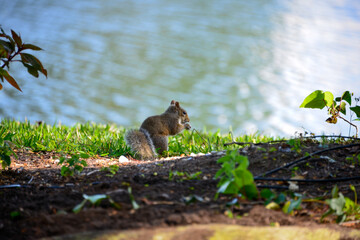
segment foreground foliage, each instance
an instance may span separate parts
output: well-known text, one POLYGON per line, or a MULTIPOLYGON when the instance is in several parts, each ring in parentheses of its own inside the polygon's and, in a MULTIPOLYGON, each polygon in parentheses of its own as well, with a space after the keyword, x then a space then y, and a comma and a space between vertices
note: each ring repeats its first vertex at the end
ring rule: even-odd
POLYGON ((356 129, 356 137, 358 134, 358 130, 356 125, 351 122, 351 115, 349 120, 345 119, 341 114, 345 115, 347 114, 346 107, 346 101, 349 105, 349 108, 351 112, 356 114, 357 119, 356 117, 355 121, 360 121, 360 106, 357 105, 357 102, 359 102, 359 98, 355 98, 352 100, 354 94, 347 91, 344 92, 341 97, 334 98, 334 96, 331 92, 327 91, 325 92, 321 90, 316 90, 306 97, 303 102, 300 106, 300 108, 313 108, 322 109, 327 106, 327 110, 330 117, 325 121, 329 123, 336 124, 338 118, 343 120, 352 126, 356 129), (354 103, 354 99, 356 103, 355 106, 352 106, 352 103, 354 103))
MULTIPOLYGON (((21 62, 30 74, 38 79, 40 73, 47 77, 47 70, 43 66, 40 60, 31 54, 23 52, 27 50, 32 50, 37 51, 42 50, 41 48, 32 44, 24 43, 20 35, 15 32, 16 31, 11 30, 11 35, 5 33, 3 29, 0 26, 0 61, 4 62, 0 66, 0 80, 4 83, 4 79, 9 83, 15 88, 20 91, 22 91, 17 82, 5 68, 10 69, 10 62, 21 62), (16 59, 19 55, 21 59, 16 59)), ((2 83, 0 83, 0 91, 3 87, 2 83)))
POLYGON ((218 185, 218 190, 215 198, 217 198, 219 193, 231 195, 237 197, 237 196, 252 200, 258 198, 258 191, 255 184, 253 174, 248 170, 249 162, 247 156, 239 155, 237 150, 233 151, 230 151, 223 157, 218 160, 217 163, 221 164, 221 168, 219 170, 215 175, 215 179, 220 178, 218 185))

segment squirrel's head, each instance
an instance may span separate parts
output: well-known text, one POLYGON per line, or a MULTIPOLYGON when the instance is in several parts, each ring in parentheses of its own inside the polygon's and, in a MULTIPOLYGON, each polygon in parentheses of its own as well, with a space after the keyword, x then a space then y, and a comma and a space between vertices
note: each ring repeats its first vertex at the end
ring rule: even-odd
POLYGON ((185 109, 181 108, 179 102, 172 100, 169 107, 167 111, 168 112, 174 113, 178 115, 181 122, 183 124, 187 122, 190 122, 190 120, 187 113, 185 109))

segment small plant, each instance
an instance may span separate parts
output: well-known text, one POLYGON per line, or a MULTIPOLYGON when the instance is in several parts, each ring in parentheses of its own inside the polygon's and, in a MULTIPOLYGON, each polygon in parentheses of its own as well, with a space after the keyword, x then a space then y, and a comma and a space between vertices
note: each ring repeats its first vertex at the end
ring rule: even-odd
POLYGON ((286 142, 291 146, 292 146, 291 149, 292 150, 299 154, 300 153, 301 153, 302 142, 301 139, 291 139, 286 142))
MULTIPOLYGON (((327 106, 328 114, 331 116, 325 122, 336 124, 338 118, 343 120, 352 126, 356 129, 356 137, 358 134, 358 127, 343 117, 341 114, 346 115, 346 101, 350 105, 349 109, 356 114, 357 118, 358 119, 354 119, 358 121, 360 120, 360 106, 356 105, 356 106, 351 107, 353 94, 348 91, 344 92, 341 97, 336 97, 335 100, 332 93, 328 91, 324 92, 320 90, 316 90, 306 97, 302 104, 301 103, 300 108, 313 108, 322 109, 327 106)), ((356 97, 355 100, 357 102, 360 100, 356 97)))
POLYGON ((132 189, 129 185, 128 187, 128 192, 132 206, 134 210, 136 210, 140 208, 140 207, 135 200, 135 198, 132 193, 132 189))
POLYGON ((287 214, 293 214, 294 209, 299 209, 302 201, 302 197, 300 194, 292 193, 291 193, 289 198, 285 193, 281 193, 277 194, 272 191, 269 189, 264 189, 260 192, 260 196, 265 200, 265 204, 266 208, 275 210, 282 209, 283 212, 287 214))
MULTIPOLYGON (((47 70, 43 66, 39 59, 32 55, 23 51, 28 50, 32 50, 37 51, 42 50, 41 48, 32 44, 23 43, 21 36, 15 32, 16 31, 11 30, 11 36, 5 33, 3 29, 0 26, 0 59, 3 63, 0 67, 0 78, 1 82, 4 82, 4 78, 9 83, 15 88, 21 92, 21 89, 16 81, 9 73, 5 68, 10 69, 10 63, 15 61, 20 62, 26 67, 28 72, 33 76, 37 78, 39 77, 39 73, 42 73, 47 78, 47 70), (20 55, 20 59, 16 60, 14 58, 20 55)), ((0 82, 0 90, 4 87, 0 82)))
POLYGON ((75 206, 72 210, 75 213, 79 213, 88 201, 89 202, 93 205, 91 206, 99 206, 102 201, 106 199, 108 199, 111 205, 118 210, 121 209, 121 205, 120 205, 114 201, 111 197, 105 194, 99 194, 90 196, 85 194, 83 194, 83 196, 84 200, 79 204, 75 206))
POLYGON ((12 149, 12 147, 13 143, 11 142, 14 135, 14 134, 7 132, 4 128, 0 128, 0 163, 3 169, 10 166, 11 164, 11 160, 10 156, 12 155, 16 157, 18 157, 12 149))
POLYGON ((204 199, 202 197, 195 194, 191 194, 191 195, 183 197, 182 199, 185 203, 187 205, 197 202, 204 202, 204 199))
POLYGON ((332 198, 330 199, 325 200, 325 204, 329 205, 329 210, 325 213, 323 215, 321 219, 323 219, 328 216, 333 214, 337 216, 336 222, 341 223, 345 221, 354 220, 359 220, 360 218, 360 206, 357 202, 357 195, 355 187, 352 185, 350 185, 350 189, 354 192, 354 201, 346 197, 344 197, 342 193, 339 193, 339 189, 336 185, 332 190, 332 198))
POLYGON ((86 159, 90 156, 84 153, 79 153, 81 154, 72 154, 70 158, 62 157, 60 159, 59 166, 60 164, 64 165, 61 167, 61 175, 65 177, 72 176, 76 173, 79 173, 83 171, 83 168, 87 166, 87 164, 85 160, 80 160, 80 158, 86 159))
POLYGON ((360 164, 360 154, 353 154, 353 156, 351 157, 346 157, 346 160, 351 162, 352 164, 353 165, 360 164))
POLYGON ((220 178, 219 182, 217 186, 218 190, 214 198, 217 199, 219 194, 228 194, 234 196, 240 196, 250 200, 258 198, 258 191, 256 187, 252 173, 248 170, 249 162, 247 157, 241 155, 235 150, 233 151, 228 151, 226 155, 216 162, 221 164, 221 169, 219 169, 215 175, 215 179, 220 178))
POLYGON ((118 172, 119 168, 119 166, 114 164, 115 165, 111 165, 108 167, 103 167, 102 166, 101 171, 106 171, 110 173, 106 175, 112 177, 118 172))
POLYGON ((195 173, 189 174, 188 172, 170 171, 169 172, 169 178, 168 176, 169 181, 172 181, 176 178, 174 177, 178 177, 181 179, 178 181, 182 182, 184 180, 199 180, 202 173, 203 172, 199 171, 195 173))

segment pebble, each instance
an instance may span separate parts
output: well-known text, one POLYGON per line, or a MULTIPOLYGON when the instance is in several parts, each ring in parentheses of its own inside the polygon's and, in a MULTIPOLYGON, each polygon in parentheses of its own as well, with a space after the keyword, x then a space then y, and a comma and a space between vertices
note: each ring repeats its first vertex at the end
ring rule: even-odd
POLYGON ((54 162, 55 164, 59 164, 61 162, 59 161, 61 160, 58 159, 54 160, 54 162))
POLYGON ((50 168, 52 166, 50 164, 46 164, 45 167, 46 168, 50 168))
POLYGON ((121 157, 120 155, 119 162, 119 163, 123 163, 130 162, 126 157, 122 155, 121 157))

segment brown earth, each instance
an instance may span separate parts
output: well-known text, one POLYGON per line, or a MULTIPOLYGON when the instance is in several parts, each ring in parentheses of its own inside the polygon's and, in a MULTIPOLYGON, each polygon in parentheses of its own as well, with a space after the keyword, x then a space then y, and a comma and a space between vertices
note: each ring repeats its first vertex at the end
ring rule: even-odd
MULTIPOLYGON (((263 200, 251 201, 241 200, 239 206, 232 206, 233 218, 229 218, 226 203, 233 199, 227 196, 221 196, 215 201, 214 196, 217 190, 217 181, 214 176, 221 166, 215 162, 225 154, 221 152, 203 155, 169 158, 152 161, 138 161, 133 159, 124 163, 119 163, 118 159, 102 158, 87 159, 88 165, 81 174, 71 177, 61 177, 58 164, 59 154, 44 152, 35 153, 28 150, 17 150, 18 159, 12 159, 12 169, 0 172, 0 239, 33 239, 89 232, 121 230, 165 228, 185 225, 217 223, 250 226, 293 226, 315 228, 327 226, 344 232, 346 228, 360 229, 360 221, 354 221, 339 225, 334 223, 334 217, 328 217, 320 224, 321 215, 329 209, 325 204, 313 202, 303 202, 300 210, 296 210, 292 215, 287 215, 280 211, 265 209, 263 200), (83 200, 83 195, 107 194, 118 205, 118 209, 111 205, 108 199, 103 200, 98 206, 92 206, 89 202, 77 215, 71 210, 83 200), (169 171, 185 172, 189 174, 201 172, 198 179, 189 180, 186 176, 169 177, 169 171), (115 164, 120 166, 119 170, 114 176, 99 168, 115 164), (140 208, 134 210, 128 188, 131 187, 132 195, 140 208), (189 203, 191 196, 194 201, 189 203)), ((305 179, 327 179, 360 176, 360 163, 345 158, 360 154, 360 145, 325 152, 315 156, 293 168, 280 170, 266 177, 288 178, 295 176, 305 179)), ((285 143, 252 145, 239 149, 240 153, 248 156, 250 163, 249 170, 256 176, 261 175, 267 171, 298 159, 306 154, 341 145, 337 144, 322 145, 311 140, 303 142, 300 153, 285 143)), ((305 194, 306 198, 329 197, 332 188, 336 184, 344 195, 354 199, 354 195, 348 184, 354 185, 359 194, 360 184, 359 180, 332 182, 306 182, 298 183, 298 193, 305 194)), ((257 181, 260 190, 263 185, 286 188, 289 183, 281 181, 257 181)), ((196 239, 207 231, 192 235, 190 239, 196 239)))

